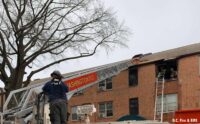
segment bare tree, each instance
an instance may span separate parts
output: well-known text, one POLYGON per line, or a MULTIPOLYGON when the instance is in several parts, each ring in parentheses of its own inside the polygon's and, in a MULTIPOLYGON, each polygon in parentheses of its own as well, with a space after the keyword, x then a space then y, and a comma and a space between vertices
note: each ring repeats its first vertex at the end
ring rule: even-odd
POLYGON ((5 89, 9 92, 14 89, 15 89, 27 86, 30 82, 33 75, 51 66, 67 60, 90 56, 94 55, 98 47, 102 46, 107 49, 116 44, 125 45, 124 42, 126 40, 128 32, 123 24, 119 24, 111 10, 104 8, 100 1, 96 0, 1 0, 0 5, 0 73, 0 78, 5 84, 5 89), (55 59, 49 59, 39 66, 37 69, 33 70, 29 73, 25 71, 36 63, 41 62, 42 57, 50 56, 55 59))

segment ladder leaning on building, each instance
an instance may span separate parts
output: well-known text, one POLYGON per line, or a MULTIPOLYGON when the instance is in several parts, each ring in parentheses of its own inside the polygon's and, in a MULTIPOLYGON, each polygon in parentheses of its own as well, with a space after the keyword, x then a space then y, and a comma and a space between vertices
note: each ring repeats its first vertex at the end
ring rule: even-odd
POLYGON ((164 96, 165 80, 165 70, 164 72, 158 73, 156 80, 156 84, 155 89, 156 87, 155 92, 155 103, 154 107, 155 105, 154 116, 154 120, 157 120, 161 122, 161 123, 163 122, 163 118, 164 104, 164 96))

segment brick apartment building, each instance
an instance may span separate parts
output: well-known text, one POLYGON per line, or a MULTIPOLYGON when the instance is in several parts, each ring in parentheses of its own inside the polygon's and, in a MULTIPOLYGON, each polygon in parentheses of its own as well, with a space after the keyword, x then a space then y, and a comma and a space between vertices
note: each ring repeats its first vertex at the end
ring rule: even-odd
MULTIPOLYGON (((174 112, 177 110, 192 109, 196 109, 200 108, 200 43, 178 48, 156 53, 153 54, 137 55, 133 57, 132 61, 135 65, 128 69, 121 72, 117 75, 90 87, 81 92, 75 94, 70 100, 68 106, 70 114, 69 124, 81 124, 79 117, 74 111, 77 106, 89 104, 94 104, 97 110, 90 118, 91 122, 101 122, 116 121, 121 117, 127 115, 139 115, 149 120, 154 120, 155 102, 155 97, 160 95, 160 90, 156 95, 156 83, 158 75, 162 73, 165 69, 164 107, 164 120, 171 122, 174 116, 174 112)), ((49 78, 45 78, 47 79, 42 79, 31 82, 31 84, 40 83, 49 80, 49 78)), ((160 113, 160 103, 157 103, 157 112, 160 113)), ((157 81, 162 82, 161 77, 157 81)), ((161 97, 158 97, 158 101, 160 101, 161 97)))
MULTIPOLYGON (((74 111, 77 106, 81 105, 90 104, 94 104, 97 110, 90 118, 91 122, 100 122, 115 121, 121 117, 125 115, 139 115, 149 120, 154 120, 154 115, 155 97, 160 94, 158 89, 158 94, 156 95, 156 81, 159 74, 164 70, 165 70, 164 106, 164 120, 171 122, 174 115, 174 111, 178 110, 189 109, 196 109, 200 107, 200 55, 200 44, 193 44, 187 46, 169 50, 152 54, 141 55, 137 55, 133 57, 133 61, 135 65, 113 77, 101 82, 97 85, 95 85, 83 91, 78 93, 71 98, 69 102, 69 110, 71 114, 69 120, 70 124, 80 124, 79 117, 74 111)), ((157 103, 157 112, 159 112, 160 105, 161 104, 157 103)), ((159 102, 162 97, 158 97, 159 102)), ((159 83, 163 80, 158 79, 159 83)))

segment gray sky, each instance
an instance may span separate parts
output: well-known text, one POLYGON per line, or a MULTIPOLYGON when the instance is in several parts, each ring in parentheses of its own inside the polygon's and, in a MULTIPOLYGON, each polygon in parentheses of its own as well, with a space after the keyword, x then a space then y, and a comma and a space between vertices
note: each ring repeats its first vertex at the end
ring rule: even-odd
POLYGON ((107 54, 104 50, 99 50, 97 54, 91 57, 66 62, 59 64, 61 65, 54 66, 34 76, 35 79, 38 78, 48 77, 51 72, 56 69, 60 70, 62 74, 65 73, 96 66, 118 61, 129 59, 136 54, 144 53, 153 53, 161 51, 195 43, 199 43, 200 39, 200 0, 102 0, 106 7, 112 8, 119 20, 124 22, 127 27, 131 29, 132 35, 129 37, 128 48, 117 48, 107 54))
POLYGON ((161 51, 182 46, 194 43, 200 42, 200 0, 102 0, 107 8, 112 8, 116 13, 116 15, 120 21, 124 21, 125 25, 132 30, 132 35, 129 37, 128 48, 117 48, 107 54, 106 52, 100 49, 96 55, 92 57, 75 60, 62 63, 59 65, 52 67, 36 76, 33 78, 39 78, 49 76, 50 72, 56 69, 60 70, 63 73, 65 73, 96 66, 105 64, 126 59, 129 59, 136 54, 153 52, 152 53, 161 51))

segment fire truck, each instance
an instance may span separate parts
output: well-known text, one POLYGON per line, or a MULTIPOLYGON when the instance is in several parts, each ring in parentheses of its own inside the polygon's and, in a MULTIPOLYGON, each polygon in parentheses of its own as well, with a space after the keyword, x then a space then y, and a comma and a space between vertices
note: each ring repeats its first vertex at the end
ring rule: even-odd
MULTIPOLYGON (((41 94, 42 92, 42 88, 46 82, 42 82, 44 83, 35 84, 30 86, 15 90, 11 91, 5 102, 4 106, 3 107, 3 112, 0 113, 0 120, 1 124, 25 124, 31 122, 35 124, 44 124, 44 105, 47 104, 47 98, 45 98, 45 95, 41 94)), ((64 77, 63 82, 69 87, 69 91, 67 95, 68 100, 76 93, 91 86, 96 84, 101 81, 118 74, 122 71, 127 69, 131 66, 133 65, 131 58, 130 60, 126 60, 109 64, 101 66, 91 68, 80 71, 78 71, 74 73, 70 73, 64 77)))
MULTIPOLYGON (((3 107, 3 111, 0 114, 0 124, 30 124, 28 123, 35 124, 46 124, 44 112, 45 112, 45 106, 48 104, 46 96, 42 93, 42 88, 46 82, 41 82, 43 83, 34 84, 26 87, 11 91, 5 102, 3 107)), ((69 92, 65 95, 67 95, 68 100, 75 94, 96 84, 106 79, 114 76, 119 74, 121 72, 128 69, 130 67, 135 65, 135 63, 132 59, 128 59, 128 60, 121 61, 113 63, 95 67, 75 72, 66 74, 63 80, 66 86, 67 85, 69 89, 69 92)), ((90 114, 94 112, 95 112, 95 110, 94 105, 90 105, 88 106, 83 106, 77 107, 80 109, 77 109, 77 113, 84 115, 85 114, 90 114)), ((161 118, 161 122, 155 121, 150 121, 140 122, 140 124, 155 123, 163 123, 161 118)), ((115 123, 117 124, 117 122, 112 122, 113 124, 115 123)), ((134 122, 133 123, 137 123, 139 124, 139 122, 134 122)), ((132 123, 132 122, 126 122, 128 123, 132 123)), ((162 83, 163 85, 164 87, 164 83, 162 83)), ((153 119, 156 120, 156 118, 153 119)))

